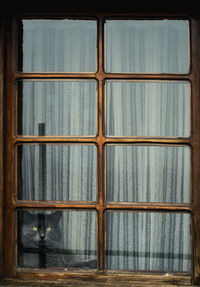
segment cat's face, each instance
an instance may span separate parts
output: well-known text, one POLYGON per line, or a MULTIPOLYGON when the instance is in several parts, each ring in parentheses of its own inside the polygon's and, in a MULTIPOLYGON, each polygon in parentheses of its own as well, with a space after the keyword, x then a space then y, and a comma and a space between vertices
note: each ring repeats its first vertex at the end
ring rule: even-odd
POLYGON ((59 247, 59 243, 61 240, 61 234, 60 229, 58 224, 61 217, 61 212, 55 212, 51 214, 29 212, 24 210, 23 215, 23 216, 20 221, 20 228, 21 230, 20 234, 21 234, 19 239, 23 245, 24 248, 37 248, 42 245, 45 247, 49 248, 53 248, 59 247))

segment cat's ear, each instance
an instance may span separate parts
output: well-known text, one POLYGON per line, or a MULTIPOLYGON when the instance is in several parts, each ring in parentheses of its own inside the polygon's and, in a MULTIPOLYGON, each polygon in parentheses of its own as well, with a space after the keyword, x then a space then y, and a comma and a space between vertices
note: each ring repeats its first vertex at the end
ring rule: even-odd
POLYGON ((26 223, 34 220, 36 215, 31 213, 28 211, 24 211, 23 214, 23 219, 24 223, 26 223))
POLYGON ((62 215, 62 212, 58 211, 57 211, 52 214, 53 220, 55 223, 59 223, 58 222, 60 219, 62 215))

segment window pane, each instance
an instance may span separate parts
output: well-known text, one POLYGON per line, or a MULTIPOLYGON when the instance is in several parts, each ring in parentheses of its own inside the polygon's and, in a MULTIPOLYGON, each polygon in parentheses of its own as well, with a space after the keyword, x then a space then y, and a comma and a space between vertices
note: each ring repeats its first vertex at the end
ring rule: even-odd
POLYGON ((108 81, 106 84, 106 127, 108 136, 127 136, 176 137, 189 137, 190 133, 190 84, 187 82, 146 82, 108 81))
POLYGON ((117 146, 108 145, 106 149, 106 169, 107 173, 106 182, 106 193, 108 201, 143 202, 185 203, 190 203, 190 148, 181 146, 141 146, 133 145, 125 146, 115 145, 117 146))
POLYGON ((51 267, 82 268, 93 269, 97 267, 96 254, 96 213, 87 211, 30 211, 18 211, 18 266, 26 268, 47 268, 51 267))
POLYGON ((54 19, 48 20, 34 19, 23 19, 21 24, 22 28, 21 35, 19 42, 22 46, 20 47, 21 55, 19 55, 19 69, 23 71, 39 71, 43 72, 47 71, 54 72, 96 72, 96 46, 97 32, 96 21, 92 20, 82 20, 62 19, 58 20, 54 19))
POLYGON ((23 200, 56 200, 79 201, 96 201, 96 147, 93 145, 49 145, 42 144, 40 145, 18 145, 18 199, 23 200))
POLYGON ((189 25, 188 21, 182 20, 107 20, 105 25, 106 33, 106 72, 154 73, 188 73, 189 69, 189 25))
POLYGON ((108 269, 119 269, 138 270, 170 272, 175 271, 191 271, 191 253, 190 218, 189 214, 168 213, 122 212, 106 212, 107 226, 106 225, 107 266, 108 269))
POLYGON ((96 134, 96 108, 97 104, 96 95, 96 81, 20 81, 18 84, 18 133, 25 135, 40 135, 39 126, 41 123, 46 126, 42 135, 61 135, 72 136, 83 135, 87 136, 96 134))

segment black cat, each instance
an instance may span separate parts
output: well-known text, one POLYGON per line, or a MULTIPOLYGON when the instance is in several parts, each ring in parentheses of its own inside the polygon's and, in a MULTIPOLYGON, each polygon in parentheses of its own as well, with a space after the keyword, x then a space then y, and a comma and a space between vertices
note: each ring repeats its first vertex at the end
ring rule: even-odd
POLYGON ((46 268, 53 267, 76 268, 82 268, 95 269, 97 266, 96 260, 86 261, 81 260, 81 257, 72 253, 71 251, 62 250, 61 245, 61 231, 59 226, 59 222, 61 218, 63 212, 56 212, 49 214, 39 213, 24 211, 19 213, 19 217, 18 222, 19 226, 18 239, 18 266, 26 268, 46 268))

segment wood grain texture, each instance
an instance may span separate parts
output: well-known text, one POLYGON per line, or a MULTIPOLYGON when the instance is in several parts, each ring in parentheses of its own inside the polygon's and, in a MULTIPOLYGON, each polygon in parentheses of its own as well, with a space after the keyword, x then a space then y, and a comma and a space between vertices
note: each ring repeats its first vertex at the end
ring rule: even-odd
MULTIPOLYGON (((176 286, 183 287, 187 285, 168 285, 163 284, 159 285, 151 284, 135 283, 123 283, 123 285, 121 285, 121 282, 113 283, 102 283, 104 282, 99 283, 78 281, 74 282, 70 281, 68 282, 62 282, 58 283, 58 282, 51 283, 47 282, 48 283, 35 282, 31 282, 25 283, 27 282, 15 283, 11 283, 13 284, 6 282, 0 283, 0 286, 4 286, 11 287, 15 286, 34 287, 50 286, 77 287, 83 286, 88 287, 109 287, 113 286, 134 287, 142 287, 140 286, 147 287, 156 287, 154 286, 161 287, 172 287, 176 286)), ((194 285, 193 285, 188 285, 186 286, 195 287, 194 285)))
POLYGON ((199 107, 200 103, 199 90, 200 92, 200 75, 199 71, 200 59, 200 53, 199 48, 200 42, 199 38, 200 34, 200 21, 194 20, 191 22, 192 32, 191 44, 192 50, 192 84, 193 82, 192 89, 193 104, 192 107, 193 108, 192 115, 192 135, 191 140, 193 147, 193 209, 193 254, 194 274, 193 283, 198 285, 200 282, 200 207, 199 209, 200 203, 200 171, 199 167, 200 157, 200 131, 199 127, 200 123, 200 115, 198 107, 199 107))
MULTIPOLYGON (((64 74, 58 73, 44 74, 25 74, 13 72, 14 68, 13 50, 12 43, 13 31, 8 31, 8 47, 7 52, 9 55, 7 61, 7 94, 8 98, 7 105, 7 135, 7 144, 6 192, 6 208, 7 212, 6 219, 8 223, 6 227, 6 250, 5 275, 14 279, 6 279, 0 283, 0 286, 85 286, 89 287, 112 286, 162 286, 191 286, 192 283, 200 284, 200 187, 200 172, 199 168, 200 156, 200 115, 199 111, 200 101, 199 95, 200 87, 199 73, 200 59, 197 43, 197 36, 200 40, 200 22, 195 22, 191 25, 195 33, 192 39, 193 47, 197 47, 192 50, 193 68, 193 72, 189 75, 136 75, 128 74, 124 75, 118 74, 106 74, 103 70, 103 49, 101 41, 102 35, 102 26, 99 27, 99 71, 95 74, 64 74), (104 258, 103 254, 105 246, 104 237, 105 227, 104 229, 103 213, 106 209, 121 210, 146 210, 188 212, 194 215, 193 233, 194 253, 193 261, 194 265, 194 280, 191 282, 191 277, 187 276, 156 275, 152 276, 142 274, 138 275, 116 274, 100 274, 104 267, 104 258), (94 209, 99 213, 98 228, 99 266, 100 272, 96 274, 87 273, 87 274, 76 273, 72 274, 32 272, 16 272, 13 261, 14 221, 13 211, 20 208, 32 208, 36 209, 40 208, 53 209, 61 209, 65 208, 80 209, 94 209), (191 176, 194 181, 194 205, 143 204, 115 203, 108 203, 104 201, 104 164, 103 149, 105 144, 112 144, 140 144, 144 143, 149 144, 176 144, 191 145, 194 153, 193 169, 195 173, 191 176), (103 87, 105 79, 136 79, 179 80, 188 80, 192 81, 193 105, 192 115, 193 117, 192 134, 191 138, 186 139, 176 138, 172 139, 164 138, 108 138, 104 137, 103 96, 103 87), (99 198, 97 203, 87 202, 83 203, 79 202, 70 203, 62 202, 35 202, 15 201, 11 190, 14 190, 13 170, 14 164, 14 145, 18 143, 34 143, 38 144, 45 143, 93 143, 98 146, 99 198), (67 78, 96 79, 99 83, 98 110, 98 134, 95 138, 45 137, 16 137, 14 134, 14 99, 13 82, 22 78, 27 78, 31 79, 38 78, 45 79, 58 78, 67 78)), ((0 126, 0 177, 3 173, 2 130, 2 126, 0 126)), ((3 114, 2 101, 3 97, 2 86, 0 88, 0 117, 2 120, 3 114)), ((1 214, 2 200, 2 181, 0 184, 0 218, 2 218, 1 214)), ((2 242, 2 222, 0 222, 0 242, 2 242)), ((0 258, 2 261, 2 249, 0 245, 0 258)), ((0 57, 2 58, 2 50, 0 50, 0 57)), ((1 261, 0 262, 0 270, 2 270, 1 261)), ((99 18, 100 24, 103 19, 99 18)))
POLYGON ((146 286, 151 287, 156 286, 161 287, 163 286, 168 287, 177 286, 181 287, 186 286, 193 286, 189 278, 185 278, 183 282, 181 277, 175 280, 173 276, 168 278, 163 278, 164 276, 158 276, 155 280, 155 276, 144 276, 141 282, 141 275, 135 276, 131 279, 130 276, 123 276, 125 277, 117 276, 112 276, 108 277, 103 275, 101 275, 93 279, 88 277, 76 278, 76 277, 69 279, 53 279, 50 281, 46 280, 40 281, 42 280, 34 280, 28 279, 24 280, 20 279, 4 279, 0 286, 32 286, 30 287, 37 286, 71 286, 75 287, 77 286, 98 287, 105 286, 103 287, 112 286, 146 286))

